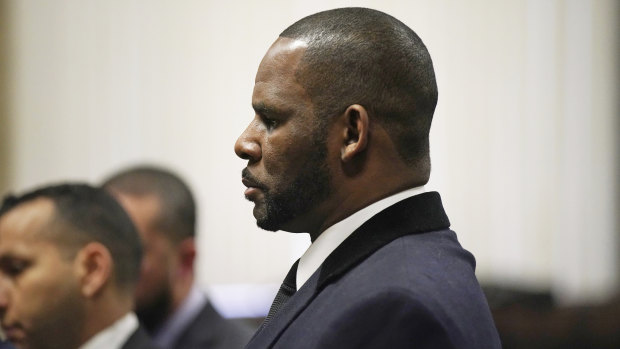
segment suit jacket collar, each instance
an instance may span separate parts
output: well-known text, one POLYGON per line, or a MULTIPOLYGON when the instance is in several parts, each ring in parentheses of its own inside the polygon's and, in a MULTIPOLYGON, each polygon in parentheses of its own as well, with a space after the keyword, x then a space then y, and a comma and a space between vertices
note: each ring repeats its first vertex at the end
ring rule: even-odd
MULTIPOLYGON (((450 223, 443 209, 439 194, 435 192, 427 192, 401 201, 377 214, 352 233, 326 260, 322 265, 279 311, 277 316, 258 330, 246 348, 265 348, 272 347, 288 326, 312 301, 325 286, 334 281, 381 247, 402 236, 449 228, 450 223)), ((284 282, 294 286, 294 272, 289 272, 284 282)))
POLYGON ((128 312, 111 324, 97 333, 80 346, 79 349, 118 348, 139 328, 139 322, 134 312, 128 312))
POLYGON ((383 246, 402 236, 437 230, 446 229, 451 225, 443 207, 440 196, 437 192, 426 192, 403 200, 382 211, 367 221, 355 231, 338 247, 330 254, 321 267, 317 288, 321 289, 331 281, 337 278, 383 246))

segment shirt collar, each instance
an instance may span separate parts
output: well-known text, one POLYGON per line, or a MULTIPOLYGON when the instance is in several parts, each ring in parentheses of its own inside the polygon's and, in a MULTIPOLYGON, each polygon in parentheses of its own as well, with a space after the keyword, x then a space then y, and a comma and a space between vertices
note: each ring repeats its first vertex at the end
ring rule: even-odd
POLYGON ((402 200, 426 192, 423 186, 408 189, 380 200, 358 211, 341 221, 333 225, 322 232, 319 236, 309 247, 299 260, 296 276, 296 285, 298 290, 306 282, 332 252, 352 233, 365 222, 376 214, 402 200))
POLYGON ((137 317, 134 312, 130 312, 105 329, 101 331, 94 336, 81 346, 78 349, 120 349, 123 345, 136 330, 139 325, 137 317))
POLYGON ((158 345, 164 348, 169 347, 175 342, 186 328, 190 322, 192 322, 203 308, 207 301, 206 295, 198 289, 197 285, 193 285, 188 295, 177 310, 172 315, 153 336, 153 341, 158 345))

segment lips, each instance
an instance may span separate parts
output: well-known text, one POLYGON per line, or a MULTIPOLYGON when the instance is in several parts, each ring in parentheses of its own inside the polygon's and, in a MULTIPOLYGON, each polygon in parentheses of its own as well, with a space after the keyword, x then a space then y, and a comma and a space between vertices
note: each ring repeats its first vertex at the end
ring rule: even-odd
POLYGON ((249 188, 260 188, 260 187, 256 182, 251 179, 242 177, 242 182, 244 185, 245 186, 249 188))
POLYGON ((253 197, 260 191, 264 191, 264 186, 257 180, 254 177, 246 167, 242 172, 242 181, 243 185, 247 187, 244 194, 248 200, 252 200, 253 197))

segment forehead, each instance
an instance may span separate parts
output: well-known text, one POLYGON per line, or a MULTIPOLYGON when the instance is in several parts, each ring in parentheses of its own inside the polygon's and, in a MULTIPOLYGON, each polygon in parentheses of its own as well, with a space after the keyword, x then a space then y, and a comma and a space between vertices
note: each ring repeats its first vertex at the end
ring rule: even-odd
POLYGON ((288 38, 280 37, 274 42, 265 55, 260 63, 256 78, 256 82, 263 81, 271 78, 283 75, 294 74, 308 46, 305 42, 288 38))
POLYGON ((55 207, 53 201, 47 198, 38 198, 20 204, 3 215, 0 219, 0 236, 12 235, 19 236, 28 236, 35 235, 41 232, 44 228, 50 224, 55 214, 55 207))
POLYGON ((301 41, 282 37, 277 39, 267 52, 261 62, 256 75, 253 99, 253 104, 269 102, 272 101, 276 103, 280 102, 284 104, 288 101, 295 101, 299 99, 307 99, 306 93, 303 87, 296 81, 295 74, 298 68, 302 58, 307 48, 307 44, 301 41))
POLYGON ((52 201, 46 198, 39 198, 18 205, 0 217, 0 256, 7 254, 20 253, 27 254, 33 252, 31 247, 49 239, 43 239, 41 234, 44 230, 49 229, 55 213, 55 207, 52 201))

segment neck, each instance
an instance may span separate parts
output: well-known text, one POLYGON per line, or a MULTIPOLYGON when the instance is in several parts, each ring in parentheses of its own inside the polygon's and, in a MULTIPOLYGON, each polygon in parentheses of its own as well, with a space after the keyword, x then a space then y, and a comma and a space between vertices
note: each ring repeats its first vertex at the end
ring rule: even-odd
POLYGON ((189 274, 181 277, 175 283, 173 287, 173 299, 172 308, 174 313, 178 309, 188 296, 191 289, 193 285, 194 279, 193 274, 189 274))
POLYGON ((132 310, 133 306, 133 301, 130 296, 122 295, 103 294, 93 299, 92 299, 88 305, 87 316, 85 320, 84 329, 82 337, 82 343, 84 343, 101 331, 110 326, 132 310))
POLYGON ((326 204, 323 210, 325 213, 324 219, 320 220, 323 223, 310 232, 311 241, 316 240, 321 233, 331 226, 360 210, 380 200, 405 190, 424 185, 425 181, 416 180, 413 177, 408 180, 400 180, 397 178, 391 178, 385 174, 379 179, 371 178, 370 180, 356 181, 349 186, 343 187, 335 192, 335 200, 329 200, 331 206, 326 204))
MULTIPOLYGON (((305 214, 287 223, 283 230, 294 232, 309 232, 312 241, 316 240, 321 233, 331 226, 369 205, 382 199, 407 189, 417 187, 426 184, 430 173, 428 166, 406 164, 399 153, 390 136, 383 127, 375 123, 371 130, 368 143, 361 151, 350 157, 344 157, 342 148, 329 151, 327 163, 330 169, 330 192, 329 197, 316 207, 305 214)), ((341 145, 338 141, 334 143, 341 145)))

